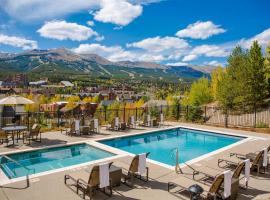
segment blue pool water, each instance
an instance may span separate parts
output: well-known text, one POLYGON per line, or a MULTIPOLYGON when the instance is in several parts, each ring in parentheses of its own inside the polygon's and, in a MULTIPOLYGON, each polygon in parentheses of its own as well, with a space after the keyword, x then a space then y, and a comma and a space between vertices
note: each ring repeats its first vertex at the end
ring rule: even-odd
MULTIPOLYGON (((87 144, 79 144, 75 145, 61 147, 44 149, 21 153, 7 155, 12 159, 18 162, 24 166, 30 169, 28 174, 33 174, 61 168, 74 165, 96 160, 109 157, 114 155, 114 154, 101 150, 87 144)), ((15 163, 8 160, 4 157, 0 157, 0 165, 5 174, 10 178, 15 178, 27 175, 27 170, 15 163)))
POLYGON ((180 128, 178 129, 161 131, 148 134, 118 138, 117 139, 105 140, 99 142, 125 151, 136 154, 147 152, 150 152, 149 158, 153 160, 161 162, 172 166, 175 165, 175 148, 179 148, 179 162, 182 163, 203 155, 232 144, 239 141, 244 138, 229 136, 207 132, 198 131, 187 129, 180 128))

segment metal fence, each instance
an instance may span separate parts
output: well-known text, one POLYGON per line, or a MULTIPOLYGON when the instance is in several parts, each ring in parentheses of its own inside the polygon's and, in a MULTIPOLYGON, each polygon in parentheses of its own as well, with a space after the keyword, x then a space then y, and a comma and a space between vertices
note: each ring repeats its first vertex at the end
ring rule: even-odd
POLYGON ((83 124, 89 124, 92 118, 98 118, 101 125, 104 125, 112 121, 113 117, 119 117, 120 121, 126 122, 130 116, 134 116, 136 121, 142 121, 144 114, 150 114, 153 118, 157 118, 162 112, 166 121, 171 121, 190 122, 229 127, 258 127, 265 128, 270 126, 270 108, 264 108, 250 109, 250 108, 230 110, 225 111, 219 107, 207 107, 209 106, 197 107, 176 105, 174 106, 156 106, 145 108, 133 108, 111 109, 106 109, 104 108, 96 110, 93 115, 86 112, 73 112, 63 113, 59 111, 55 112, 25 112, 17 113, 13 112, 5 113, 0 113, 0 128, 14 123, 30 127, 32 124, 37 123, 41 124, 43 128, 50 129, 66 126, 69 126, 72 121, 76 118, 82 119, 83 124))

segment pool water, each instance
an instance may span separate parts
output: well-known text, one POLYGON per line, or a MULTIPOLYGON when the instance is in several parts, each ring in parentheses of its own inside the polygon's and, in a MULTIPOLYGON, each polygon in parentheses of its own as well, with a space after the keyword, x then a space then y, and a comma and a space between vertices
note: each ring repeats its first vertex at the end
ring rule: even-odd
POLYGON ((173 166, 174 166, 176 161, 176 157, 175 148, 179 148, 179 162, 182 163, 219 149, 226 146, 230 145, 239 141, 243 138, 212 133, 194 130, 179 128, 180 129, 167 130, 146 134, 141 135, 124 137, 115 139, 99 141, 102 143, 125 151, 136 154, 147 152, 150 152, 149 158, 153 160, 173 166))
POLYGON ((74 165, 105 158, 113 156, 115 154, 110 153, 94 147, 87 144, 77 144, 75 145, 45 149, 26 152, 7 155, 12 159, 16 161, 22 165, 28 168, 29 170, 26 170, 25 168, 9 160, 4 157, 0 157, 0 164, 1 168, 4 172, 9 178, 14 178, 21 177, 27 175, 27 171, 30 174, 34 174, 51 170, 57 169, 74 165))

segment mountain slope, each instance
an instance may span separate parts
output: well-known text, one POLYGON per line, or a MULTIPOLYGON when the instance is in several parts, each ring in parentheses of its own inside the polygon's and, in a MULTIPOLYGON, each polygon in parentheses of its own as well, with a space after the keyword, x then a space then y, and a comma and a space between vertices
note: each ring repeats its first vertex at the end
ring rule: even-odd
POLYGON ((33 73, 44 76, 67 74, 82 74, 94 77, 130 78, 147 79, 167 79, 190 78, 197 78, 208 75, 205 73, 187 66, 184 67, 168 66, 147 62, 134 62, 128 61, 112 62, 96 54, 76 54, 69 50, 62 48, 58 49, 44 50, 33 50, 17 54, 1 54, 0 59, 0 71, 5 72, 22 72, 33 73))

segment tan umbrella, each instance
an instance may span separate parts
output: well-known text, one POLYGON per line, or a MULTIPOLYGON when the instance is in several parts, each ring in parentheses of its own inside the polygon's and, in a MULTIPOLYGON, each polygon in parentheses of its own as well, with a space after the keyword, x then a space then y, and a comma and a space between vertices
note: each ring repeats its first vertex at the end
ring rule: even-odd
POLYGON ((9 96, 0 100, 0 105, 22 105, 33 104, 34 102, 32 100, 25 98, 21 96, 15 95, 11 95, 13 96, 9 96))

